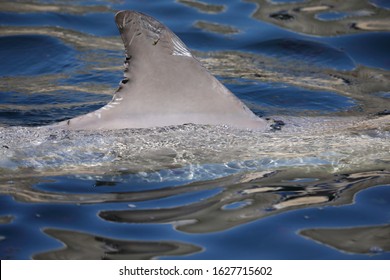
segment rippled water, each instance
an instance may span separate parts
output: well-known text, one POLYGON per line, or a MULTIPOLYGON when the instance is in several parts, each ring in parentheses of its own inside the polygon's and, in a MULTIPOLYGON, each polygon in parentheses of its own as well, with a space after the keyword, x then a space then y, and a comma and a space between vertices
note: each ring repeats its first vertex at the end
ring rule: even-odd
POLYGON ((390 73, 390 39, 389 6, 387 1, 312 1, 262 0, 238 1, 157 1, 149 3, 138 1, 0 1, 0 259, 284 259, 390 259, 390 73), (122 77, 123 49, 113 18, 115 12, 122 9, 134 9, 151 15, 171 28, 188 46, 207 68, 258 115, 271 120, 282 121, 265 133, 221 127, 188 125, 160 128, 92 132, 52 130, 40 126, 66 119, 95 110, 108 102, 122 77))

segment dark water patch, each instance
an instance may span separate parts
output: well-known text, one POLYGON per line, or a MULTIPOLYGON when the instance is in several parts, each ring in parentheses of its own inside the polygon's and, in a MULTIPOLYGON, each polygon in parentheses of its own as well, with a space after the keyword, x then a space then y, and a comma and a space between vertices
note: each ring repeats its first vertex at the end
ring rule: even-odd
MULTIPOLYGON (((390 203, 389 199, 390 185, 384 185, 375 187, 358 194, 355 204, 350 206, 346 206, 339 212, 340 216, 332 222, 326 227, 313 228, 302 230, 300 234, 315 241, 346 253, 353 254, 359 254, 378 255, 381 259, 381 253, 390 252, 390 226, 388 223, 390 219, 389 208, 390 203), (342 220, 353 216, 361 218, 349 218, 348 227, 342 220), (380 217, 372 214, 381 211, 383 215, 380 217)), ((332 210, 327 212, 331 215, 332 210)))
POLYGON ((1 234, 4 238, 3 242, 0 242, 0 259, 4 260, 11 259, 30 259, 34 252, 41 250, 47 250, 59 243, 54 242, 43 236, 39 228, 40 218, 41 218, 36 208, 26 204, 21 203, 17 203, 7 196, 0 196, 0 202, 3 207, 0 207, 0 215, 4 213, 5 210, 13 213, 14 218, 12 222, 8 224, 0 224, 0 228, 1 234), (29 241, 34 240, 34 243, 29 241))
MULTIPOLYGON (((115 88, 117 88, 119 82, 122 78, 120 74, 121 71, 99 70, 92 70, 88 69, 88 72, 85 70, 80 71, 69 77, 60 81, 60 82, 68 84, 93 83, 97 85, 102 84, 111 86, 113 90, 112 91, 113 93, 115 88)), ((106 65, 109 66, 117 66, 115 65, 106 65)))
MULTIPOLYGON (((64 109, 63 108, 52 110, 43 110, 37 109, 23 110, 8 108, 0 110, 0 121, 1 125, 10 126, 38 126, 50 124, 54 122, 66 120, 79 115, 86 110, 82 106, 78 106, 72 110, 68 108, 64 109), (81 112, 77 110, 83 111, 81 112)), ((86 109, 94 110, 98 109, 104 105, 100 105, 90 106, 86 109)))
POLYGON ((66 107, 67 103, 68 104, 76 103, 75 104, 103 102, 101 98, 105 95, 90 93, 82 92, 60 91, 45 93, 26 94, 18 92, 0 92, 0 104, 6 105, 11 105, 11 104, 23 106, 36 105, 49 105, 62 104, 66 107))
POLYGON ((97 6, 95 1, 74 1, 77 5, 71 5, 74 3, 69 3, 69 1, 26 1, 22 2, 16 1, 10 1, 4 0, 0 7, 0 11, 4 12, 21 13, 33 13, 52 12, 61 13, 78 14, 82 14, 102 12, 108 12, 111 10, 106 6, 101 5, 97 6), (84 3, 84 5, 81 4, 84 3))
POLYGON ((246 49, 253 51, 283 60, 288 61, 296 61, 302 64, 314 65, 317 67, 334 69, 339 70, 352 70, 355 68, 355 64, 348 54, 340 49, 337 49, 329 45, 319 42, 289 38, 284 39, 276 39, 262 42, 248 46, 246 49))
POLYGON ((4 109, 0 111, 0 124, 7 126, 37 126, 44 125, 70 118, 73 115, 67 115, 69 110, 62 109, 56 110, 56 113, 53 113, 42 110, 30 109, 32 110, 4 109))
POLYGON ((8 13, 0 12, 0 25, 7 26, 56 26, 68 29, 72 29, 81 32, 102 36, 114 36, 118 35, 118 32, 112 17, 112 13, 93 13, 81 15, 54 13, 8 13))
POLYGON ((231 90, 236 93, 238 97, 247 102, 248 106, 256 113, 261 115, 265 112, 268 114, 288 114, 305 113, 309 112, 323 114, 345 111, 349 110, 356 106, 356 102, 352 99, 333 92, 317 90, 312 90, 301 88, 286 84, 272 83, 265 83, 257 82, 246 85, 228 85, 231 90))
POLYGON ((78 92, 74 93, 68 92, 63 92, 59 91, 46 94, 26 94, 15 92, 4 93, 0 94, 0 123, 13 126, 30 126, 43 125, 70 118, 98 109, 105 105, 111 98, 98 94, 78 92))
POLYGON ((327 38, 324 40, 336 47, 345 50, 349 55, 357 64, 361 64, 372 67, 381 68, 386 70, 390 70, 390 56, 388 55, 388 51, 390 48, 390 32, 378 32, 374 33, 359 34, 344 36, 335 38, 327 38))
MULTIPOLYGON (((315 226, 313 224, 310 228, 325 228, 354 227, 382 225, 389 222, 390 216, 390 210, 389 212, 390 205, 389 201, 390 185, 386 184, 375 184, 368 188, 361 189, 352 197, 350 197, 350 201, 344 205, 343 204, 341 209, 337 209, 337 207, 327 207, 322 209, 321 218, 322 216, 323 221, 315 226), (381 211, 381 215, 376 215, 377 211, 381 211)), ((336 194, 336 200, 350 195, 353 189, 346 188, 336 194)), ((350 179, 355 176, 351 175, 350 179)), ((365 184, 362 180, 360 183, 365 184)))
MULTIPOLYGON (((385 184, 383 185, 378 185, 365 191, 365 193, 359 193, 355 199, 355 203, 363 207, 354 206, 357 210, 362 212, 367 211, 367 216, 372 216, 370 215, 376 216, 372 213, 378 213, 377 211, 385 210, 382 217, 374 217, 368 224, 373 225, 371 224, 376 224, 385 221, 390 222, 390 185, 385 184)), ((389 240, 390 242, 390 235, 389 240)))
POLYGON ((0 76, 23 76, 40 75, 58 73, 65 73, 74 70, 76 59, 76 53, 74 49, 64 44, 59 40, 49 36, 33 35, 24 35, 22 36, 10 36, 0 37, 0 64, 2 65, 0 69, 0 76))

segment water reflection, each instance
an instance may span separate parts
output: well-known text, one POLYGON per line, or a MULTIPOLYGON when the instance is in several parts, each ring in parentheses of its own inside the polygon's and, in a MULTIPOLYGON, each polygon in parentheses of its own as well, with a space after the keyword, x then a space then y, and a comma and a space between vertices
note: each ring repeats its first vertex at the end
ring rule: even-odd
POLYGON ((213 4, 204 2, 203 1, 193 0, 177 0, 177 2, 188 6, 192 8, 194 8, 201 12, 215 14, 223 12, 226 8, 224 5, 213 4))
POLYGON ((390 225, 383 225, 379 226, 358 227, 346 228, 323 228, 302 230, 300 234, 317 242, 330 246, 334 248, 348 253, 367 254, 377 254, 390 251, 390 225))
POLYGON ((312 0, 303 2, 281 3, 270 2, 266 0, 251 0, 248 2, 253 2, 258 4, 257 10, 253 15, 254 18, 271 23, 296 32, 310 34, 320 36, 335 36, 343 34, 348 34, 366 31, 390 31, 390 25, 388 19, 390 15, 389 11, 380 7, 380 5, 376 6, 365 0, 345 1, 341 2, 336 0, 327 1, 325 5, 322 0, 312 0), (333 20, 323 20, 324 13, 338 15, 346 15, 330 18, 333 20))
POLYGON ((196 183, 188 185, 185 188, 220 186, 224 186, 224 190, 214 196, 197 202, 176 207, 169 207, 161 208, 156 205, 156 209, 129 210, 101 211, 99 216, 108 221, 134 223, 175 223, 176 230, 192 233, 203 233, 226 230, 233 227, 272 215, 291 210, 315 205, 320 206, 351 203, 355 193, 363 189, 381 182, 390 182, 390 174, 385 172, 354 174, 353 176, 343 175, 321 178, 313 182, 309 180, 296 183, 296 172, 290 170, 264 174, 247 174, 240 178, 229 178, 228 181, 218 183, 211 181, 207 183, 203 182, 201 187, 196 183), (226 209, 230 204, 247 202, 233 209, 226 209), (238 182, 228 182, 232 180, 238 180, 238 182))
POLYGON ((198 21, 193 25, 197 28, 210 32, 212 32, 224 34, 233 34, 238 33, 241 31, 232 26, 220 24, 221 23, 216 23, 204 21, 198 21))
POLYGON ((43 259, 47 260, 54 259, 58 260, 63 259, 92 260, 100 259, 111 260, 130 260, 134 259, 139 260, 153 259, 162 256, 178 256, 192 254, 201 251, 200 247, 188 244, 172 241, 161 241, 155 242, 122 240, 118 240, 79 232, 65 230, 53 229, 44 229, 44 233, 58 240, 65 244, 64 248, 34 255, 32 259, 43 259))
POLYGON ((325 68, 345 71, 348 70, 353 70, 356 66, 350 56, 345 52, 339 49, 334 48, 326 44, 318 42, 306 40, 301 40, 289 38, 285 38, 281 39, 277 39, 262 41, 258 43, 250 45, 245 49, 280 59, 283 62, 300 61, 300 65, 307 64, 311 67, 325 68))
MULTIPOLYGON (((24 2, 14 1, 2 1, 0 9, 1 12, 14 13, 40 13, 45 12, 58 13, 73 14, 84 15, 87 13, 112 12, 114 11, 107 6, 103 5, 90 5, 86 6, 80 5, 74 5, 74 3, 56 1, 53 3, 47 3, 49 1, 45 1, 46 3, 41 3, 37 1, 24 2), (54 3, 59 2, 61 3, 54 3)), ((75 0, 71 2, 76 2, 75 0)))
MULTIPOLYGON (((202 234, 228 230, 254 221, 258 221, 271 216, 305 208, 348 205, 354 202, 356 194, 363 190, 378 185, 390 184, 390 173, 385 171, 364 172, 352 174, 328 174, 321 172, 310 172, 292 168, 287 170, 280 170, 272 172, 256 172, 234 175, 218 179, 192 183, 175 187, 161 187, 157 189, 132 191, 128 184, 129 191, 116 192, 116 184, 112 182, 85 182, 107 189, 101 193, 68 193, 53 186, 51 190, 42 191, 35 186, 45 183, 55 182, 56 177, 19 180, 1 183, 1 194, 12 196, 16 201, 33 205, 56 205, 56 219, 40 211, 36 213, 45 234, 65 244, 64 248, 58 250, 58 245, 44 253, 34 254, 35 259, 147 259, 165 256, 177 256, 198 253, 203 250, 198 244, 182 240, 183 236, 177 235, 167 236, 161 232, 161 236, 155 236, 156 230, 171 225, 172 229, 185 233, 202 234), (91 212, 87 218, 91 228, 97 223, 104 223, 98 228, 129 225, 141 227, 135 231, 123 228, 118 232, 128 232, 129 239, 122 237, 118 239, 114 229, 100 234, 87 233, 90 228, 74 230, 74 223, 68 225, 60 220, 74 219, 73 214, 66 219, 66 213, 91 212), (142 235, 136 234, 143 226, 154 225, 153 240, 144 240, 142 235), (69 205, 61 211, 59 205, 69 205), (96 221, 90 219, 97 216, 96 221), (59 223, 63 229, 57 228, 59 223), (111 237, 109 232, 116 236, 111 237)), ((384 251, 388 251, 387 240, 388 226, 373 226, 368 228, 342 229, 314 229, 302 230, 301 235, 348 252, 366 253, 377 247, 384 251), (353 244, 342 242, 347 239, 356 240, 353 244)), ((9 226, 14 227, 20 223, 7 216, 3 216, 3 227, 9 226)), ((83 181, 74 181, 82 188, 83 181)), ((28 207, 20 212, 30 211, 28 207)), ((7 234, 2 239, 11 238, 7 234)), ((62 184, 68 184, 69 180, 62 184)))

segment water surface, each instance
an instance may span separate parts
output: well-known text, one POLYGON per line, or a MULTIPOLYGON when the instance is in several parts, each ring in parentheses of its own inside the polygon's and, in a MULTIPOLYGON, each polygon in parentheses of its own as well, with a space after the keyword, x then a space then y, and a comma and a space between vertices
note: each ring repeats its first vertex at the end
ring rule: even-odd
POLYGON ((150 3, 135 1, 0 1, 0 259, 390 259, 390 110, 389 8, 385 1, 328 1, 326 5, 319 1, 210 1, 167 0, 150 3), (186 125, 161 128, 73 132, 37 127, 87 113, 101 107, 111 99, 122 77, 123 47, 113 19, 115 12, 122 9, 134 9, 151 15, 171 28, 188 46, 205 66, 257 114, 276 124, 264 133, 234 129, 222 126, 186 125))

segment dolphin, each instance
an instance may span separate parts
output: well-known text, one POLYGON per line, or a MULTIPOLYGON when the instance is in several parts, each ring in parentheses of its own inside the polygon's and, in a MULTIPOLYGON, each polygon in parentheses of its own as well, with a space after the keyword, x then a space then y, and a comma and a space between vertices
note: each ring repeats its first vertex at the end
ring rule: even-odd
POLYGON ((110 102, 98 110, 67 120, 58 123, 50 126, 74 130, 92 130, 159 127, 184 124, 227 125, 232 127, 248 129, 263 130, 268 126, 266 121, 258 117, 243 103, 202 66, 200 62, 194 57, 184 43, 167 27, 150 16, 136 11, 119 11, 115 16, 115 20, 125 47, 124 77, 110 102))

